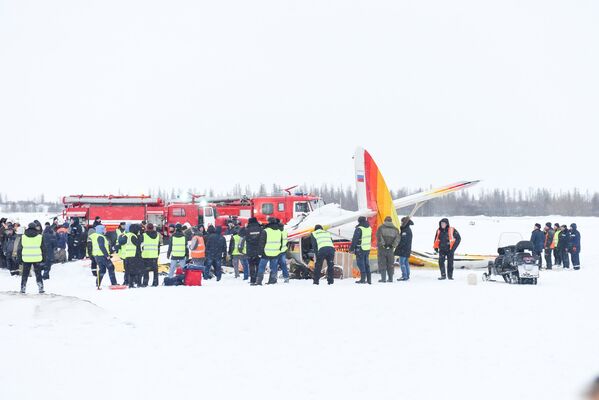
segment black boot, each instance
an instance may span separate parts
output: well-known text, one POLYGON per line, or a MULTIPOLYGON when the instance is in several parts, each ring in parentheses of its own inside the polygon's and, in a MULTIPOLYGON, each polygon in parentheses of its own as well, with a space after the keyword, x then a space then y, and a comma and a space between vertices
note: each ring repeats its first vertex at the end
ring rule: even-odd
POLYGON ((41 294, 45 293, 43 285, 43 282, 37 282, 39 293, 40 294, 41 294))
POLYGON ((366 273, 362 273, 361 271, 360 276, 360 280, 356 281, 355 282, 355 283, 360 284, 365 284, 366 282, 366 273))
POLYGON ((381 270, 380 272, 381 276, 381 279, 377 282, 384 282, 388 281, 386 279, 386 272, 385 270, 381 270))
POLYGON ((389 270, 391 271, 388 271, 388 278, 387 282, 393 282, 393 270, 389 270))
POLYGON ((367 274, 367 283, 370 284, 371 284, 371 274, 369 271, 367 274))
POLYGON ((25 294, 26 292, 26 287, 27 286, 23 285, 22 284, 20 292, 21 294, 25 294))
POLYGON ((251 284, 253 286, 261 286, 264 276, 263 272, 262 274, 258 273, 256 278, 256 282, 251 284))
POLYGON ((439 280, 445 280, 446 278, 446 276, 442 276, 437 279, 439 280))

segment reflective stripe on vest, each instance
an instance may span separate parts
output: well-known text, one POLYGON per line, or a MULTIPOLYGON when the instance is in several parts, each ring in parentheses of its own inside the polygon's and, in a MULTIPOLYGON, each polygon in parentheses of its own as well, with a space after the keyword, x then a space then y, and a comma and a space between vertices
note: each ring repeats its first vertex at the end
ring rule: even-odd
POLYGON ((154 259, 159 257, 159 245, 160 239, 157 233, 156 238, 151 238, 147 233, 143 233, 143 241, 142 258, 147 259, 154 259))
POLYGON ((172 236, 171 239, 171 257, 185 257, 185 253, 186 240, 185 236, 178 237, 172 236))
POLYGON ((124 234, 127 238, 127 243, 123 246, 122 247, 123 253, 121 257, 125 259, 135 257, 136 253, 136 246, 132 243, 132 239, 133 237, 137 238, 138 237, 134 234, 130 232, 124 234))
MULTIPOLYGON (((455 244, 454 229, 453 227, 449 227, 448 230, 448 237, 450 248, 450 250, 452 250, 455 244)), ((434 244, 434 249, 439 249, 440 243, 440 237, 441 229, 438 229, 437 232, 434 244)))
POLYGON ((361 231, 362 236, 361 237, 361 250, 366 251, 367 251, 371 250, 372 234, 372 228, 370 227, 366 227, 360 226, 359 228, 361 231))
POLYGON ((267 257, 275 257, 280 254, 282 235, 281 231, 277 229, 273 229, 269 227, 265 229, 266 235, 266 243, 264 248, 264 252, 267 257))
POLYGON ((282 233, 281 254, 282 253, 286 253, 287 249, 288 241, 288 235, 287 231, 283 230, 282 233))
POLYGON ((238 246, 241 239, 241 237, 237 234, 236 234, 231 237, 231 240, 233 240, 233 245, 232 256, 237 256, 242 254, 239 250, 238 246))
POLYGON ((320 250, 327 247, 334 247, 334 246, 331 234, 328 232, 320 229, 315 231, 312 234, 315 239, 317 243, 317 250, 320 250))
POLYGON ((204 258, 205 258, 205 245, 204 238, 201 236, 195 236, 191 239, 197 241, 197 245, 195 249, 191 251, 191 258, 199 259, 204 258))
POLYGON ((39 234, 33 237, 29 237, 23 234, 21 239, 22 247, 22 261, 25 263, 38 263, 43 261, 41 245, 42 247, 42 236, 43 235, 39 234))
POLYGON ((92 244, 92 256, 96 257, 96 256, 100 257, 105 255, 104 254, 101 249, 99 243, 99 239, 101 236, 104 240, 104 247, 108 255, 110 253, 107 239, 104 235, 96 233, 94 233, 89 236, 92 244))

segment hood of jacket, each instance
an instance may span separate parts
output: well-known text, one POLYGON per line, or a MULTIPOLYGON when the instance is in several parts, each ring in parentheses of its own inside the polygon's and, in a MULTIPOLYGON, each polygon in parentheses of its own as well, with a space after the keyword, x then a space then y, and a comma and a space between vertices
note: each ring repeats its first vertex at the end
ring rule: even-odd
POLYGON ((441 225, 444 221, 447 225, 447 228, 451 227, 450 226, 450 224, 448 218, 444 218, 439 221, 439 229, 442 229, 441 225))
POLYGON ((24 235, 31 238, 36 236, 40 233, 36 230, 38 229, 33 229, 27 228, 24 233, 24 235))

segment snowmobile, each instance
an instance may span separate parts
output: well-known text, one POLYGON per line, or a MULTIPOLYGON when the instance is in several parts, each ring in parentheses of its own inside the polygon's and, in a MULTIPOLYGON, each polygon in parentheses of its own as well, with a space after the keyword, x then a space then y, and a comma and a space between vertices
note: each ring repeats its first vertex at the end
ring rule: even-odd
POLYGON ((482 280, 485 281, 492 280, 491 276, 501 276, 506 283, 515 284, 531 284, 536 285, 539 277, 539 259, 532 254, 533 246, 532 242, 522 240, 520 235, 520 240, 514 245, 500 245, 505 240, 500 239, 500 244, 498 248, 498 256, 494 261, 490 261, 488 267, 488 272, 483 273, 482 280))

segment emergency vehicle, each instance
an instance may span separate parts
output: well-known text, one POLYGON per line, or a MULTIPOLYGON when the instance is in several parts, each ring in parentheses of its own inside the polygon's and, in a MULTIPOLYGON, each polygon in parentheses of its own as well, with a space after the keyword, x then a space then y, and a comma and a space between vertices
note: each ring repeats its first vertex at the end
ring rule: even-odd
POLYGON ((215 225, 215 211, 212 206, 193 203, 167 203, 159 198, 142 195, 138 196, 90 195, 73 195, 63 197, 62 201, 65 207, 63 214, 64 219, 68 220, 73 217, 78 217, 82 225, 90 227, 97 215, 101 218, 108 231, 114 231, 120 222, 133 223, 139 223, 146 221, 155 225, 158 229, 166 231, 169 224, 188 223, 194 226, 199 225, 215 225))

